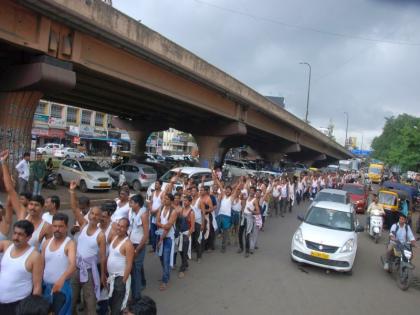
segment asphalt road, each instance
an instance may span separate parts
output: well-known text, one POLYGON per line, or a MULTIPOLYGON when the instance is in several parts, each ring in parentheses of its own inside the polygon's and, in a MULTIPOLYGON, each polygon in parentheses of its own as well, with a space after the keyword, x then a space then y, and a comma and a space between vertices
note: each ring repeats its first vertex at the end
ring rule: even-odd
MULTIPOLYGON (((148 285, 144 292, 157 302, 159 314, 206 314, 210 315, 219 314, 348 314, 418 314, 420 287, 419 283, 405 292, 401 291, 392 277, 381 269, 379 256, 385 251, 385 238, 377 245, 364 233, 360 233, 358 252, 352 276, 334 272, 328 273, 318 268, 299 265, 290 261, 290 245, 292 236, 299 223, 296 217, 297 211, 303 212, 306 208, 301 206, 285 218, 270 218, 264 232, 260 233, 259 248, 254 255, 248 258, 236 253, 236 247, 230 246, 224 255, 217 250, 211 253, 205 253, 201 264, 192 261, 184 279, 177 279, 177 272, 172 271, 169 289, 164 292, 159 292, 159 282, 161 270, 158 258, 153 254, 146 255, 145 269, 148 285)), ((417 253, 413 263, 420 267, 420 260, 417 253)), ((415 270, 415 275, 420 276, 419 272, 415 270)), ((362 216, 360 221, 365 222, 362 216)))

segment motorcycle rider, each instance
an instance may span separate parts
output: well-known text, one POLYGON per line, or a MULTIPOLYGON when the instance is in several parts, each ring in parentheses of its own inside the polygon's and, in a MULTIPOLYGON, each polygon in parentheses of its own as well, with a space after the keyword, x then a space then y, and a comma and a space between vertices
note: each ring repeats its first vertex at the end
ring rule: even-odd
POLYGON ((367 212, 366 223, 367 231, 369 231, 370 227, 370 217, 373 215, 381 216, 385 216, 385 212, 382 205, 378 203, 378 196, 377 194, 373 194, 373 198, 371 203, 370 203, 366 212, 367 212))
POLYGON ((397 241, 403 243, 410 242, 413 248, 416 247, 416 240, 409 225, 405 223, 407 219, 404 214, 400 213, 399 219, 398 223, 393 224, 390 230, 390 241, 387 247, 386 257, 386 261, 383 268, 387 271, 389 270, 389 263, 392 257, 394 248, 396 247, 397 241))

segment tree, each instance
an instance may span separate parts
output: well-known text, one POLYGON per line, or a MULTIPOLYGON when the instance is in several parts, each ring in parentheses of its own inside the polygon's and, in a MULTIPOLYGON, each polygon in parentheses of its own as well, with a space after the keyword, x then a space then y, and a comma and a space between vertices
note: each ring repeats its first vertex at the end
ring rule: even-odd
POLYGON ((373 139, 371 146, 373 150, 373 157, 383 161, 390 165, 400 165, 403 171, 411 170, 418 171, 420 167, 420 118, 408 115, 409 114, 402 114, 395 118, 394 116, 386 118, 386 122, 381 135, 373 139))

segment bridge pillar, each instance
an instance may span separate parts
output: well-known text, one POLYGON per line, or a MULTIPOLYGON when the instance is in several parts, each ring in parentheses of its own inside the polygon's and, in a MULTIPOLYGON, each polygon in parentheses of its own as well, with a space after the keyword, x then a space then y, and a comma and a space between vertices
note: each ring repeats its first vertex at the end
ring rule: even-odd
POLYGON ((38 56, 29 61, 25 64, 5 66, 0 73, 0 149, 9 149, 10 153, 10 162, 13 166, 17 162, 25 151, 30 151, 31 133, 34 114, 39 101, 44 94, 51 93, 55 94, 72 89, 76 86, 76 77, 72 69, 72 63, 63 62, 48 56, 38 56))
POLYGON ((222 163, 222 157, 224 149, 220 147, 221 142, 223 141, 224 137, 220 136, 200 136, 196 135, 194 137, 197 143, 199 152, 199 157, 200 165, 203 167, 213 168, 216 165, 222 163))
POLYGON ((8 149, 10 152, 9 162, 14 166, 21 157, 22 157, 24 152, 29 152, 31 144, 31 133, 34 114, 39 101, 43 95, 41 91, 19 91, 17 92, 0 93, 0 150, 8 149))
POLYGON ((143 155, 146 150, 146 143, 149 136, 151 132, 147 131, 139 130, 135 130, 137 131, 128 131, 132 145, 134 142, 134 147, 131 148, 131 152, 135 155, 143 155))

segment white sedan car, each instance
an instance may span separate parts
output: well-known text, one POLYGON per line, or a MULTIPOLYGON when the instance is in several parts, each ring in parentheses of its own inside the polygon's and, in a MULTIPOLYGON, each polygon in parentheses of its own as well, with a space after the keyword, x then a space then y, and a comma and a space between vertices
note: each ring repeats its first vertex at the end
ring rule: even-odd
POLYGON ((293 237, 291 245, 291 258, 295 261, 333 270, 347 272, 351 274, 354 261, 356 256, 358 233, 364 230, 363 226, 358 225, 355 212, 351 204, 343 204, 332 202, 322 201, 313 203, 310 207, 305 217, 297 217, 303 221, 298 228, 293 237))
POLYGON ((62 184, 67 183, 74 180, 78 184, 79 188, 82 192, 86 192, 89 190, 109 190, 112 185, 112 180, 109 174, 105 173, 96 161, 91 160, 87 160, 65 159, 61 164, 57 172, 57 180, 58 184, 62 184))
MULTIPOLYGON (((181 168, 181 178, 192 178, 196 185, 200 184, 204 175, 204 186, 212 186, 213 184, 212 176, 212 172, 209 168, 193 167, 181 167, 179 168, 175 168, 169 171, 162 175, 160 179, 162 182, 162 189, 163 191, 173 176, 175 176, 181 168)), ((155 188, 155 183, 152 183, 148 188, 147 192, 147 196, 150 197, 155 188)), ((179 182, 175 184, 175 188, 183 185, 183 181, 179 181, 179 182)))
POLYGON ((68 147, 64 147, 66 148, 56 150, 53 155, 58 158, 77 158, 75 159, 81 158, 85 158, 86 156, 86 154, 76 149, 68 147))

